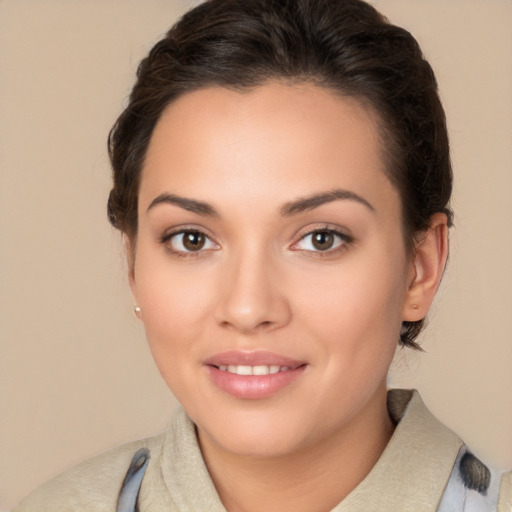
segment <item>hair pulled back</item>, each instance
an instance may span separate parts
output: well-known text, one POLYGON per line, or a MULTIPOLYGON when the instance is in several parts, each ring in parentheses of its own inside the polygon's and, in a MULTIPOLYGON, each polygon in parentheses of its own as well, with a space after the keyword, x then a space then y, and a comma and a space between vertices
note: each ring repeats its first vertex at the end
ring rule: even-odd
MULTIPOLYGON (((391 24, 371 6, 360 0, 208 0, 185 14, 154 47, 138 67, 137 78, 127 105, 109 134, 109 154, 113 170, 113 188, 108 199, 108 214, 111 224, 134 239, 137 232, 137 207, 140 178, 149 142, 155 126, 167 105, 182 95, 209 86, 219 86, 243 91, 270 80, 312 83, 358 100, 377 114, 387 175, 400 193, 402 205, 402 219, 407 249, 412 249, 416 240, 428 227, 433 213, 444 212, 451 224, 452 213, 449 207, 452 185, 452 176, 445 116, 438 94, 436 79, 418 44, 409 32, 391 24)), ((403 322, 400 338, 402 345, 419 348, 415 341, 424 322, 403 322)))

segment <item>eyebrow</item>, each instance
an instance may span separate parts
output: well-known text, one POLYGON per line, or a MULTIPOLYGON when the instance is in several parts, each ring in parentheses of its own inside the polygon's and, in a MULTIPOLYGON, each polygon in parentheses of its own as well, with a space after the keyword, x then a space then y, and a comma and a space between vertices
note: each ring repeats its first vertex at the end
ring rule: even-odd
MULTIPOLYGON (((343 189, 334 189, 329 191, 318 193, 310 196, 302 197, 298 199, 284 204, 280 209, 280 214, 285 217, 290 216, 314 209, 324 204, 339 200, 349 200, 358 202, 374 213, 375 209, 368 201, 354 192, 343 189)), ((159 204, 170 204, 203 216, 219 217, 217 210, 211 205, 205 202, 178 196, 173 194, 166 193, 162 193, 154 199, 147 208, 147 212, 159 204)))
POLYGON ((289 216, 311 210, 324 204, 339 200, 346 200, 355 201, 363 205, 374 213, 375 209, 366 199, 351 191, 343 189, 334 189, 329 191, 319 193, 309 196, 303 197, 293 201, 284 204, 280 210, 281 216, 289 216))
POLYGON ((213 206, 205 202, 186 198, 174 195, 175 194, 162 193, 151 202, 146 211, 149 211, 156 206, 160 204, 169 204, 178 206, 188 211, 204 216, 208 216, 219 217, 218 213, 213 206))

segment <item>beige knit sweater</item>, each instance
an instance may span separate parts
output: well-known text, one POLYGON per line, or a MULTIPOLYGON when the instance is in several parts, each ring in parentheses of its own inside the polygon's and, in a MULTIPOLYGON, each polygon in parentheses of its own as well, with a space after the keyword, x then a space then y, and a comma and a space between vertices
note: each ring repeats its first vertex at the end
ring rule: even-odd
MULTIPOLYGON (((140 447, 148 447, 152 456, 141 487, 138 504, 141 512, 226 512, 220 500, 206 467, 197 442, 194 425, 181 408, 165 433, 148 439, 127 444, 86 461, 56 477, 29 495, 11 512, 71 512, 78 511, 101 512, 115 512, 119 490, 133 455, 140 447)), ((373 512, 433 512, 437 511, 447 482, 463 442, 455 434, 439 422, 427 409, 416 391, 391 390, 388 395, 388 406, 391 417, 398 423, 391 440, 375 466, 367 476, 332 512, 373 512)), ((501 475, 492 472, 494 481, 490 482, 497 489, 501 482, 498 512, 512 512, 512 472, 501 475)))

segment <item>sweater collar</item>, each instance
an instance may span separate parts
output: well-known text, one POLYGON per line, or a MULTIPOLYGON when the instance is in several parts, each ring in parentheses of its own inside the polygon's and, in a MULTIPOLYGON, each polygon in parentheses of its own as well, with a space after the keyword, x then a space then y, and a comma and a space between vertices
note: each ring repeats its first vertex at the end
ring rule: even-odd
MULTIPOLYGON (((417 512, 435 512, 442 495, 462 442, 455 434, 437 420, 427 409, 417 391, 395 389, 388 392, 388 412, 397 425, 395 431, 383 453, 368 475, 332 512, 347 512, 357 510, 413 510, 417 512)), ((225 512, 202 456, 198 442, 194 425, 183 410, 179 409, 174 420, 166 434, 161 461, 162 475, 171 498, 178 510, 208 510, 214 512, 225 512)))
POLYGON ((410 510, 416 512, 435 512, 440 501, 447 481, 460 448, 463 444, 459 437, 437 420, 428 410, 416 390, 406 390, 397 389, 388 391, 388 409, 391 417, 397 424, 395 431, 380 458, 367 476, 332 512, 347 512, 355 510, 410 510))

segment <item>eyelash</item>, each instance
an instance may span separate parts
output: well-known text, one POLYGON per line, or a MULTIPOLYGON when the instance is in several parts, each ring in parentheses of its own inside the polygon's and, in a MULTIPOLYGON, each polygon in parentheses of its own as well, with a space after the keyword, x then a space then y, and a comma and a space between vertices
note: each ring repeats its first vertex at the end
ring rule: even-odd
MULTIPOLYGON (((307 253, 316 257, 327 257, 345 251, 354 241, 353 237, 327 226, 313 229, 302 235, 298 241, 292 244, 291 250, 299 252, 307 253), (324 250, 305 249, 295 248, 308 237, 310 237, 316 234, 326 234, 334 236, 338 241, 334 241, 335 246, 324 250)), ((167 247, 168 251, 174 256, 181 258, 197 258, 203 256, 206 251, 216 250, 219 246, 212 239, 201 230, 196 228, 181 228, 177 230, 167 233, 161 237, 160 242, 167 247), (180 235, 185 235, 188 234, 205 236, 206 244, 213 244, 218 247, 199 248, 197 251, 189 250, 180 250, 174 249, 171 245, 171 241, 180 235)))
POLYGON ((350 245, 354 243, 353 237, 341 232, 336 229, 327 226, 313 229, 302 235, 299 240, 292 245, 292 250, 299 251, 313 255, 316 257, 325 257, 332 256, 347 250, 350 245), (334 247, 323 250, 317 249, 317 250, 293 248, 308 237, 315 235, 316 234, 328 234, 334 236, 338 241, 337 243, 335 240, 334 244, 339 243, 334 247))
MULTIPOLYGON (((218 244, 212 240, 212 238, 199 229, 190 227, 192 228, 181 228, 163 235, 160 240, 161 243, 166 246, 167 250, 174 256, 181 258, 198 258, 204 255, 206 251, 217 250, 218 244), (190 250, 180 250, 174 249, 171 245, 172 240, 180 235, 185 235, 187 234, 200 235, 204 237, 207 243, 217 246, 217 247, 213 248, 210 247, 206 249, 202 247, 196 251, 190 250)), ((183 246, 183 241, 181 243, 183 246)))

